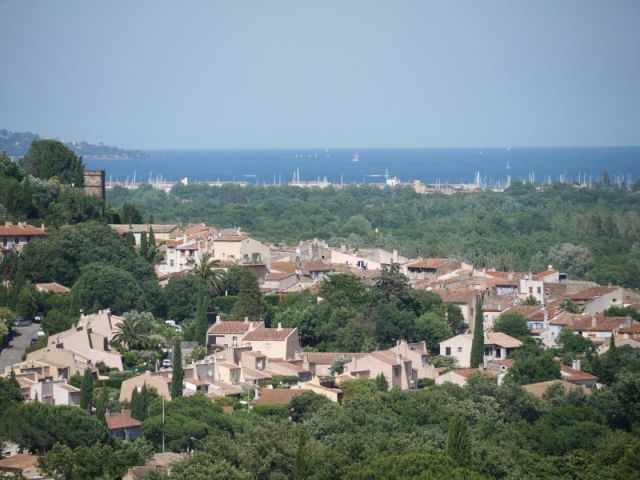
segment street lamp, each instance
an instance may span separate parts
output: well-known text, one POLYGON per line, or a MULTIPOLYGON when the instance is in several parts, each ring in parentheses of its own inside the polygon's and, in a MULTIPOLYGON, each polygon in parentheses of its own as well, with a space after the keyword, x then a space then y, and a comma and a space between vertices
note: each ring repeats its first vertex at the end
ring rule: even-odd
POLYGON ((190 440, 199 442, 203 447, 203 450, 206 451, 206 444, 201 440, 192 436, 191 435, 190 440))

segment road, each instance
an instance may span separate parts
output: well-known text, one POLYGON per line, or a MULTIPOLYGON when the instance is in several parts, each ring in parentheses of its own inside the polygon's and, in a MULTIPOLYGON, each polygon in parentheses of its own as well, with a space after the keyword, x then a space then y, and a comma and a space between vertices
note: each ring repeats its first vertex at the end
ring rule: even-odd
POLYGON ((0 373, 4 373, 6 367, 18 363, 22 360, 22 355, 31 342, 31 340, 35 335, 40 326, 40 324, 34 322, 30 326, 20 327, 13 327, 13 337, 7 347, 0 352, 0 373))

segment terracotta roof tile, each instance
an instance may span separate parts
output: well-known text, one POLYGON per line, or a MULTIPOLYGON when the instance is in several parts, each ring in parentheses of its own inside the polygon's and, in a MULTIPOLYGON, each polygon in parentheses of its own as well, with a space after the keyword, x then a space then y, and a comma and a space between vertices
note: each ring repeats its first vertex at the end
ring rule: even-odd
POLYGON ((50 283, 36 283, 36 289, 43 292, 64 293, 69 293, 70 289, 56 282, 50 283))
POLYGON ((615 287, 593 286, 580 291, 571 296, 571 299, 575 301, 589 301, 614 291, 619 287, 615 287))
POLYGON ((262 405, 288 405, 291 400, 292 399, 297 396, 308 392, 308 390, 292 389, 260 389, 260 397, 251 402, 253 406, 262 405))
POLYGON ((0 460, 0 469, 21 470, 31 467, 37 464, 38 460, 38 456, 27 454, 17 454, 0 460))
POLYGON ((353 358, 360 358, 369 354, 365 353, 336 352, 304 352, 303 357, 310 363, 321 364, 325 364, 330 365, 335 359, 340 358, 346 358, 348 362, 353 358))
POLYGON ((565 392, 571 390, 581 390, 588 394, 592 393, 587 388, 568 382, 561 380, 557 379, 525 385, 524 384, 523 389, 532 395, 536 397, 541 398, 547 391, 551 386, 560 384, 565 392))
POLYGON ((482 370, 470 368, 471 369, 462 369, 451 371, 465 378, 467 378, 473 375, 477 375, 478 374, 490 377, 496 377, 497 375, 496 373, 488 370, 482 370))
POLYGON ((123 409, 120 413, 113 414, 107 415, 105 417, 107 424, 109 430, 114 430, 118 429, 139 427, 143 424, 140 421, 131 417, 131 411, 123 409))
POLYGON ((583 371, 574 369, 565 365, 561 365, 561 376, 569 381, 592 381, 596 382, 599 380, 598 377, 583 371))
POLYGON ((250 330, 251 322, 237 321, 221 321, 214 324, 209 328, 208 332, 209 334, 220 333, 222 334, 227 333, 244 333, 250 330))
POLYGON ((3 236, 46 236, 45 231, 40 228, 35 227, 27 224, 22 226, 18 225, 0 225, 0 237, 3 236))
POLYGON ((447 290, 433 290, 441 298, 444 303, 467 303, 475 301, 479 294, 478 290, 468 289, 451 289, 447 290))
POLYGON ((293 333, 297 329, 293 328, 270 328, 262 327, 254 330, 250 332, 244 337, 243 341, 279 341, 284 340, 293 333))
POLYGON ((442 258, 441 258, 425 258, 404 265, 408 268, 414 268, 439 269, 447 266, 453 267, 461 265, 459 260, 442 258))

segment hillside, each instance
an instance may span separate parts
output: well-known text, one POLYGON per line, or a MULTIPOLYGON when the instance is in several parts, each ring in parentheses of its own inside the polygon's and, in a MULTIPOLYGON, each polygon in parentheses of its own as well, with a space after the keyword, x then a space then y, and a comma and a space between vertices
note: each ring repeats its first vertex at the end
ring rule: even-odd
MULTIPOLYGON (((136 159, 148 157, 144 152, 135 150, 126 150, 115 147, 100 144, 96 145, 85 142, 78 142, 74 141, 62 143, 77 154, 86 159, 120 159, 124 160, 138 158, 136 159)), ((29 132, 14 132, 4 129, 0 129, 0 152, 6 151, 10 157, 23 157, 32 141, 41 139, 40 135, 29 132)))

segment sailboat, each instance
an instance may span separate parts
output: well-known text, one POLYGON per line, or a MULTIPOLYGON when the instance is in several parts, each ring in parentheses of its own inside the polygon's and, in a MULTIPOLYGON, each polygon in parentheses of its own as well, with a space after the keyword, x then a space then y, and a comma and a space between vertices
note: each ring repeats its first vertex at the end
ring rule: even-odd
POLYGON ((359 160, 359 151, 356 151, 352 158, 352 162, 358 162, 359 160))

